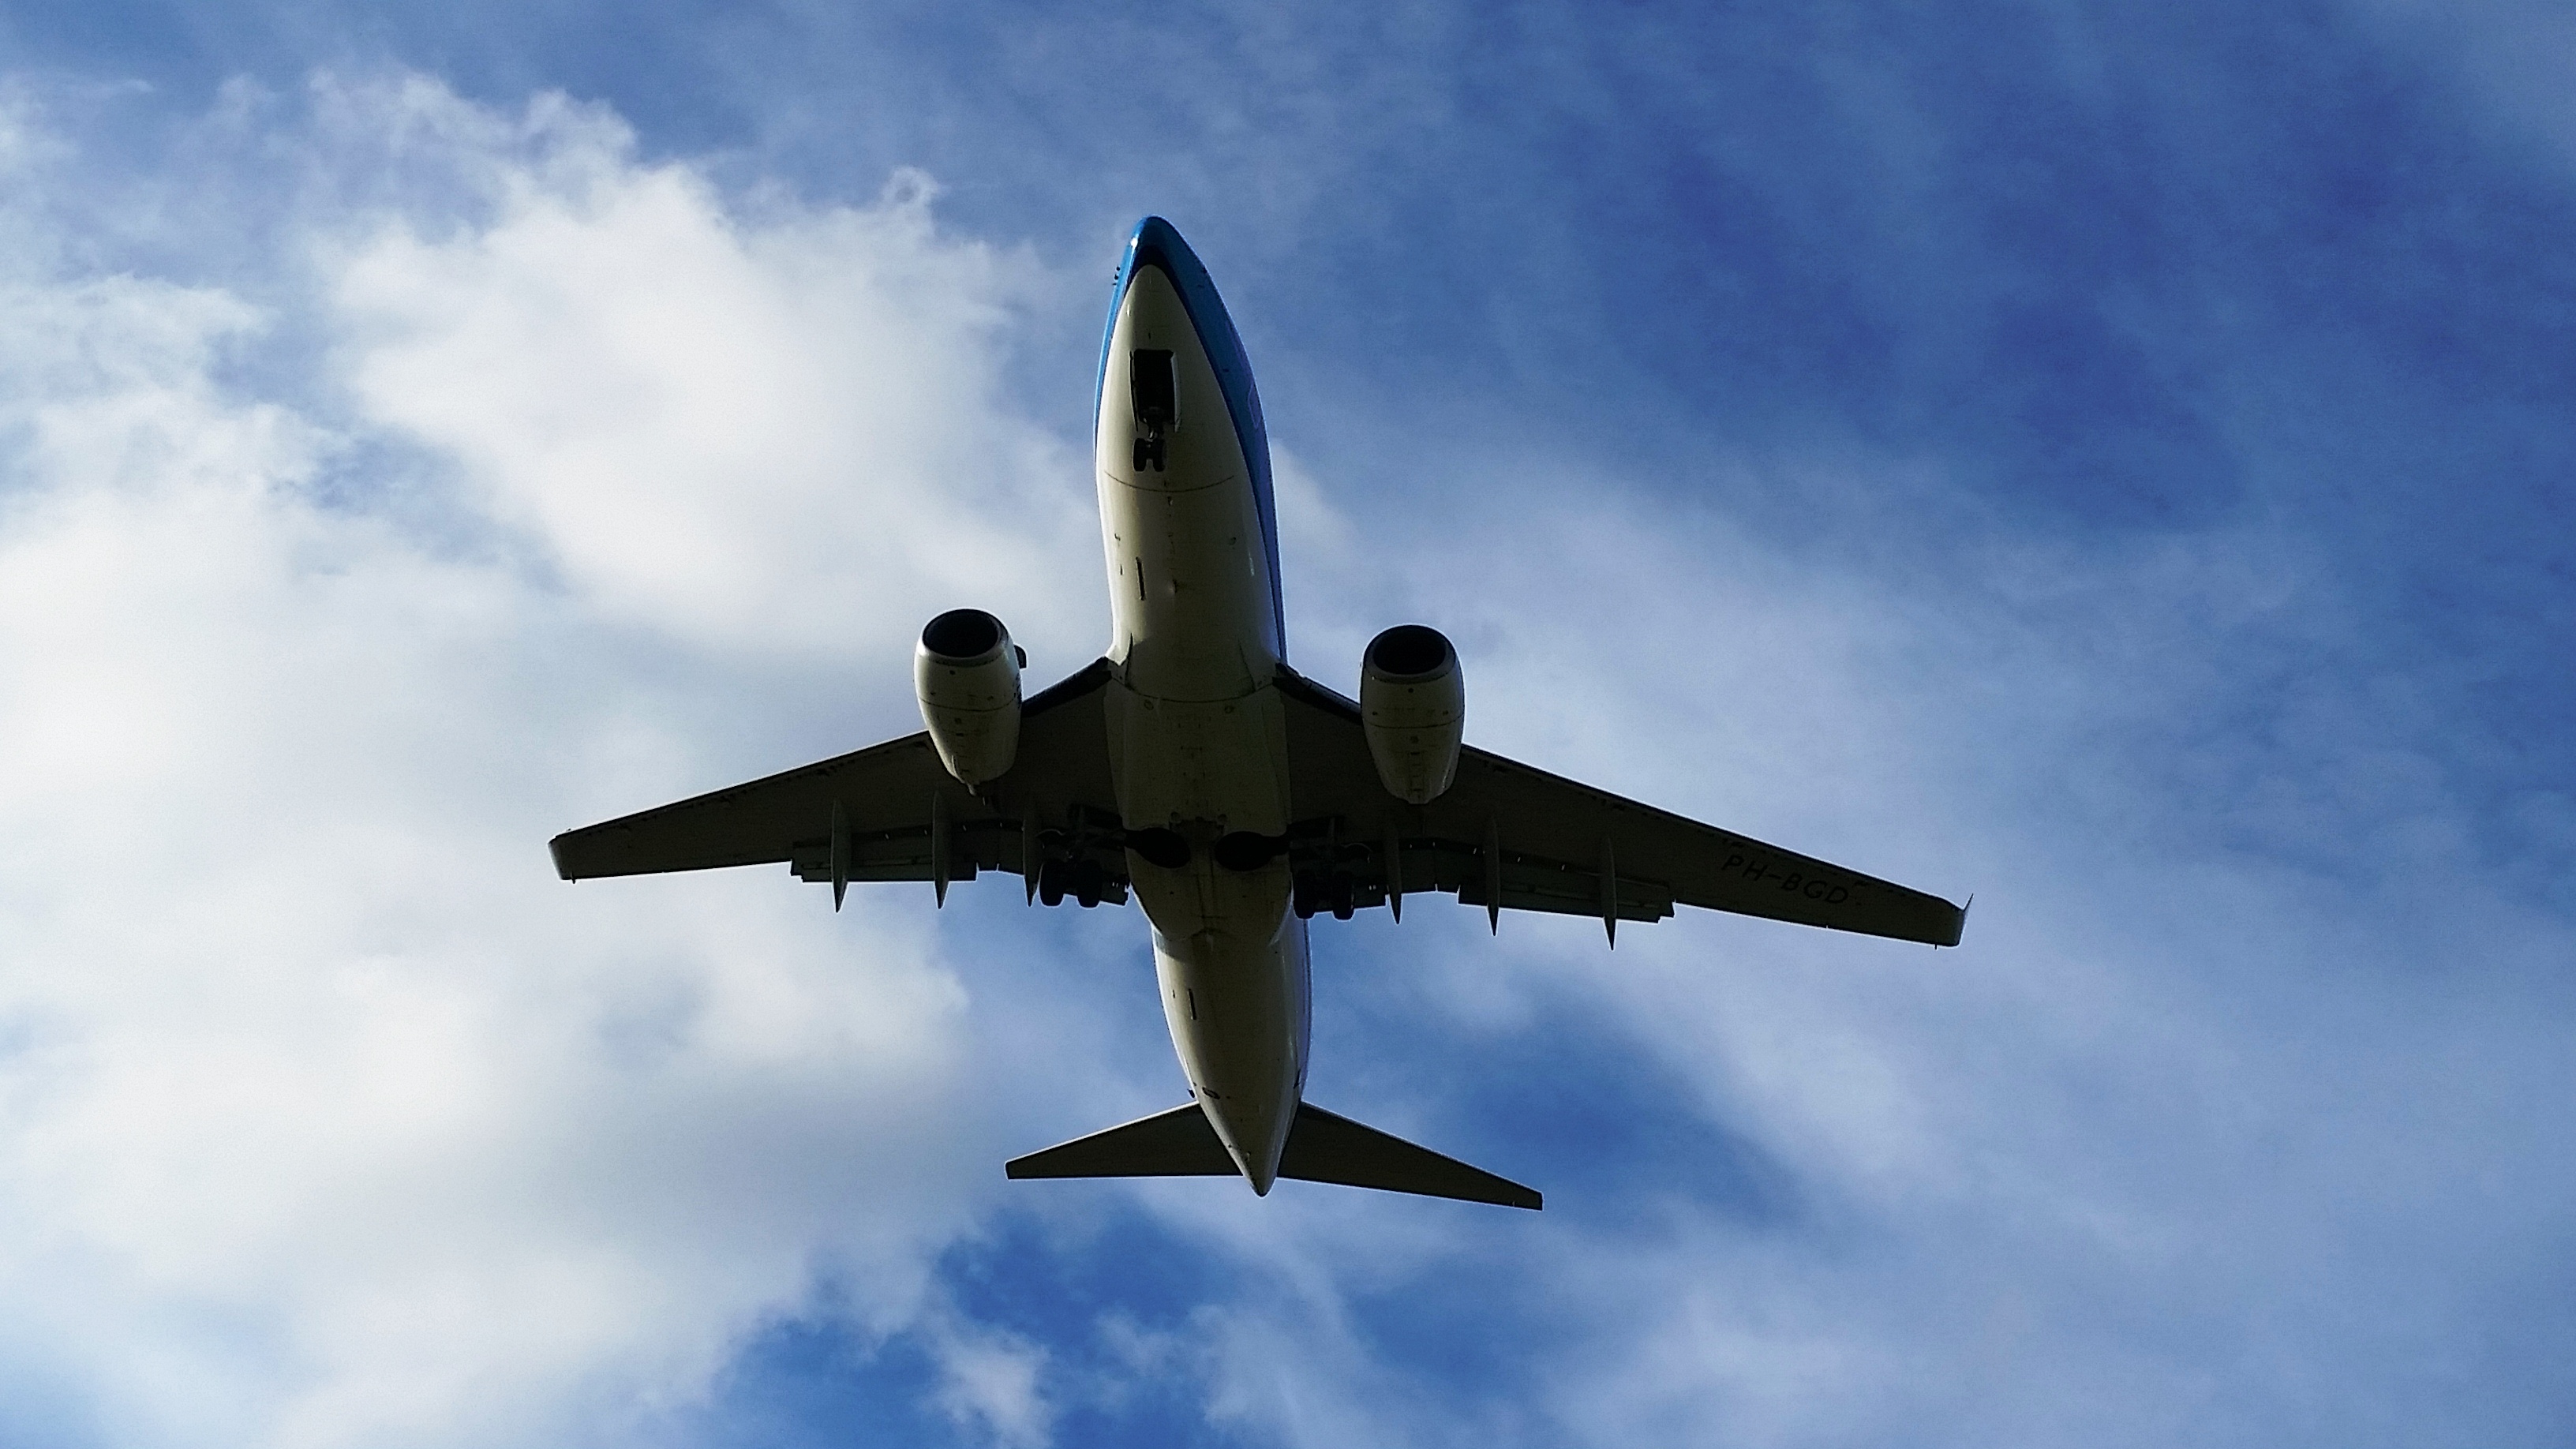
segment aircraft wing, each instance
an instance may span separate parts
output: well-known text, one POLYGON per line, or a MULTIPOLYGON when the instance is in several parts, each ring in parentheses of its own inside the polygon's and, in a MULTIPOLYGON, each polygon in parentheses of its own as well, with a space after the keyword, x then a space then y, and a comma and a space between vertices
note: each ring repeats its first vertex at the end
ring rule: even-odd
POLYGON ((1032 853, 1098 862, 1101 898, 1124 901, 1125 854, 1090 826, 1116 818, 1101 697, 1110 669, 1105 659, 1025 701, 1014 768, 978 796, 948 775, 925 731, 772 776, 559 835, 550 844, 559 875, 567 880, 784 862, 807 881, 963 881, 988 868, 1026 874, 1032 853))
POLYGON ((1407 805, 1380 784, 1354 702, 1282 667, 1278 682, 1284 700, 1295 830, 1287 847, 1300 879, 1300 911, 1346 911, 1436 889, 1498 914, 1507 908, 1599 917, 1614 936, 1616 920, 1661 920, 1680 904, 1943 946, 1959 942, 1965 911, 1941 898, 1678 816, 1470 747, 1463 749, 1451 789, 1426 806, 1407 805))

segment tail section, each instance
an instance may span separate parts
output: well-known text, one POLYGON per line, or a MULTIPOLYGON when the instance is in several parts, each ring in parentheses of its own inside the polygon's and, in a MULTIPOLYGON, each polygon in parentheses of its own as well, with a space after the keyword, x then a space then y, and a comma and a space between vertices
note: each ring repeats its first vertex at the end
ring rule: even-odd
POLYGON ((1239 1175, 1239 1170, 1196 1101, 1008 1161, 1006 1175, 1012 1179, 1220 1175, 1239 1175))
POLYGON ((1359 1123, 1301 1102, 1279 1166, 1280 1177, 1539 1210, 1543 1206, 1540 1192, 1359 1123))
MULTIPOLYGON (((1533 1189, 1302 1102, 1278 1166, 1281 1177, 1540 1210, 1543 1196, 1533 1189)), ((1199 1105, 1192 1103, 1009 1161, 1005 1173, 1013 1179, 1211 1175, 1240 1175, 1199 1105)))

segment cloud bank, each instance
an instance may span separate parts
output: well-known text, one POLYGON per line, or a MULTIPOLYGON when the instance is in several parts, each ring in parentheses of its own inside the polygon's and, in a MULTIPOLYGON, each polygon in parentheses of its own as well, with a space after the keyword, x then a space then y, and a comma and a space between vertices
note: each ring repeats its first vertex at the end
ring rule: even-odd
MULTIPOLYGON (((1867 213, 1830 166, 1694 157, 1736 227, 1658 325, 1747 398, 1512 386, 1547 359, 1601 360, 1598 279, 1540 288, 1598 216, 1502 185, 1388 189, 1339 250, 1303 256, 1289 227, 1219 274, 1245 318, 1278 434, 1297 660, 1330 681, 1393 619, 1438 622, 1465 647, 1479 744, 1978 904, 1966 951, 1938 954, 1703 917, 1627 934, 1434 910, 1319 931, 1317 1100, 1546 1187, 1540 1219, 1288 1184, 1266 1201, 1210 1183, 1003 1186, 1002 1157, 1177 1100, 1132 916, 1024 913, 1010 890, 863 893, 840 918, 780 873, 561 887, 539 849, 551 831, 910 729, 903 658, 918 620, 968 601, 1004 614, 1047 676, 1088 660, 1104 628, 1078 403, 1015 379, 1095 320, 1093 252, 961 235, 918 172, 835 207, 716 160, 651 156, 613 112, 552 97, 491 107, 403 74, 273 95, 246 83, 109 167, 100 96, 21 89, 8 110, 0 542, 0 1438, 125 1444, 1112 1443, 1157 1436, 1283 1443, 2544 1443, 2566 1417, 2569 1032, 2566 798, 2487 702, 2535 643, 2511 596, 2414 512, 2345 507, 2320 475, 2401 435, 2472 441, 2497 353, 2404 354, 2439 292, 2399 309, 2329 266, 2319 329, 2219 338, 2265 364, 2207 380, 2186 448, 2146 470, 2193 504, 2158 518, 2014 441, 2036 407, 2154 422, 2158 368, 2212 345, 2185 307, 1979 331, 1947 291, 1900 315, 1906 270, 2001 254, 1960 296, 2067 285, 2030 214, 1867 213), (1859 400, 1907 404, 1986 337, 2021 392, 1908 426, 1839 427, 1859 400), (1540 242, 1427 275, 1388 267, 1432 219, 1507 220, 1540 242), (1937 353, 1913 375, 1871 368, 1888 334, 1937 353), (2421 376, 2385 437, 2345 424, 2421 376), (1678 403, 1689 416, 1628 449, 1601 439, 1678 403), (1395 318, 1425 362, 1356 348, 1395 318), (1802 236, 1863 237, 1832 266, 1802 236)), ((2094 133, 1999 129, 1943 186, 1987 200, 1997 175, 2094 133)), ((2280 258, 2217 257, 2213 313, 2267 317, 2280 258)), ((2001 102, 1869 89, 1844 98, 1976 134, 2001 102)), ((1310 217, 1330 167, 1281 179, 1277 216, 1310 217)), ((1679 84, 1650 93, 1689 136, 1720 115, 1679 84)), ((2488 446, 2545 473, 2554 433, 2502 430, 2488 446)), ((2127 275, 2114 231, 2066 265, 2127 275)))
MULTIPOLYGON (((0 940, 2 1301, 12 1379, 7 1432, 64 1443, 580 1443, 700 1391, 743 1333, 833 1282, 888 1332, 936 1310, 930 1255, 967 1227, 994 1160, 964 1091, 967 998, 917 912, 866 901, 836 920, 790 882, 716 879, 693 893, 559 886, 541 848, 553 829, 788 762, 773 752, 819 711, 780 722, 762 685, 843 665, 883 676, 832 680, 833 703, 898 728, 897 681, 912 620, 962 598, 1000 602, 1059 663, 1095 642, 1072 611, 1091 522, 1069 452, 995 397, 997 333, 1038 283, 1014 256, 938 233, 924 180, 899 176, 877 206, 733 212, 688 168, 643 166, 615 118, 556 100, 494 114, 417 80, 321 89, 314 103, 351 173, 309 175, 281 270, 238 287, 63 269, 13 277, 0 297, 6 487, 0 494, 0 940), (401 190, 359 163, 433 176, 473 206, 348 203, 401 190)), ((1012 1357, 956 1331, 959 1406, 1013 1403, 1012 1357)), ((10 149, 77 165, 77 147, 22 101, 10 149)), ((993 1410, 1009 1438, 1042 1432, 1026 1404, 993 1410)))

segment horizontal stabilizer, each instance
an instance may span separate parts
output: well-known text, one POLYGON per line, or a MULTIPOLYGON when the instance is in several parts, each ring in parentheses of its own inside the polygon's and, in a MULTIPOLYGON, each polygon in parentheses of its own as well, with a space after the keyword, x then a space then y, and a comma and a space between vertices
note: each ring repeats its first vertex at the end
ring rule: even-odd
MULTIPOLYGON (((1534 1209, 1542 1207, 1541 1193, 1519 1184, 1302 1102, 1277 1169, 1279 1177, 1534 1209)), ((1014 1179, 1172 1176, 1235 1176, 1239 1172, 1201 1108, 1194 1102, 1008 1161, 1005 1174, 1014 1179)))
POLYGON ((1211 1175, 1236 1176, 1239 1171, 1196 1101, 1008 1161, 1005 1174, 1012 1179, 1211 1175))
POLYGON ((1302 1102, 1278 1168, 1281 1177, 1538 1210, 1543 1196, 1536 1190, 1302 1102))

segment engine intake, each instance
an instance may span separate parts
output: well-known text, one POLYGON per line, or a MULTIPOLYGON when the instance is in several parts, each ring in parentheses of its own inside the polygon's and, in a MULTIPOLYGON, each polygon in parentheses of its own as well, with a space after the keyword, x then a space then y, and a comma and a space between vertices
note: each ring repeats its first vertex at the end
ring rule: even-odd
POLYGON ((1394 796, 1414 805, 1426 804, 1442 795, 1453 781, 1463 735, 1463 677, 1456 652, 1445 635, 1424 625, 1401 625, 1380 633, 1365 650, 1359 697, 1364 734, 1383 786, 1394 796))
POLYGON ((914 671, 919 705, 934 746, 949 773, 971 789, 1007 774, 1014 760, 1019 731, 1021 700, 1019 670, 1024 657, 998 618, 978 609, 956 609, 937 616, 925 627, 916 650, 914 671))

